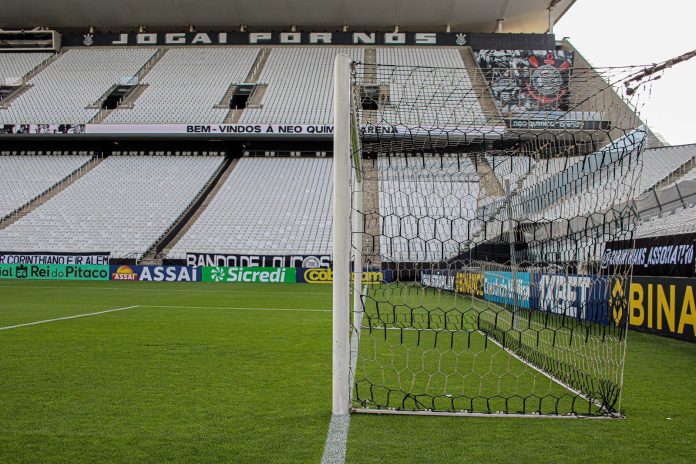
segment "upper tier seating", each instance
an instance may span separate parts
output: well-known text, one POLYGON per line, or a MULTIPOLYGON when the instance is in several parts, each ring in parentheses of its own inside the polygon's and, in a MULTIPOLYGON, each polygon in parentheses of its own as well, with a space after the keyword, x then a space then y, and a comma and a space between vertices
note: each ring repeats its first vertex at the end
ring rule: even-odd
POLYGON ((331 253, 332 201, 332 160, 307 158, 293 159, 244 158, 240 160, 207 208, 170 252, 170 258, 184 258, 187 252, 247 254, 301 254, 305 255, 326 254, 331 253))
POLYGON ((536 163, 532 158, 524 156, 496 156, 486 155, 486 159, 504 190, 505 188, 506 180, 510 182, 510 186, 513 190, 517 189, 518 180, 523 179, 530 175, 530 170, 533 170, 536 163))
POLYGON ((488 162, 499 181, 504 189, 506 180, 510 180, 511 190, 517 190, 519 181, 521 181, 521 188, 526 188, 538 183, 557 174, 568 167, 573 165, 582 160, 582 157, 560 157, 544 159, 535 159, 525 156, 494 156, 486 155, 488 162))
POLYGON ((120 83, 121 79, 134 77, 140 68, 149 60, 157 50, 153 48, 108 49, 71 49, 65 52, 52 63, 28 82, 32 87, 13 101, 9 109, 0 111, 0 123, 29 124, 33 123, 50 124, 76 124, 87 123, 100 109, 86 109, 95 103, 114 85, 120 83))
POLYGON ((72 156, 63 156, 40 152, 31 152, 24 155, 8 155, 8 153, 17 153, 3 151, 0 155, 0 219, 19 209, 55 185, 89 161, 93 154, 85 152, 72 156))
POLYGON ((696 207, 688 204, 686 208, 680 208, 674 211, 666 213, 643 220, 639 223, 635 235, 639 238, 655 236, 696 232, 696 207))
POLYGON ((0 85, 4 84, 4 80, 7 78, 22 78, 45 60, 49 58, 52 54, 48 53, 0 53, 0 85))
POLYGON ((140 256, 146 252, 179 217, 212 176, 223 160, 222 156, 111 156, 57 195, 35 210, 0 232, 0 249, 27 251, 42 251, 49 250, 69 252, 110 251, 113 257, 140 256))
POLYGON ((358 61, 362 59, 363 50, 358 48, 283 48, 274 48, 270 54, 258 81, 259 84, 269 84, 261 102, 262 108, 246 108, 239 123, 306 124, 333 124, 333 65, 335 56, 341 52, 358 61))
MULTIPOLYGON (((693 158, 696 154, 693 146, 685 146, 691 148, 679 147, 669 147, 644 150, 641 156, 643 163, 642 172, 639 178, 639 165, 634 165, 634 158, 628 158, 625 163, 632 162, 631 166, 622 171, 614 173, 610 168, 592 184, 587 186, 580 192, 570 195, 541 213, 539 219, 553 220, 560 217, 569 218, 580 216, 586 216, 590 212, 602 212, 610 208, 614 205, 618 206, 625 202, 632 196, 636 197, 641 193, 653 187, 660 181, 693 158)), ((573 165, 569 163, 566 168, 573 165)))
POLYGON ((232 83, 243 83, 254 62, 259 50, 258 48, 212 48, 190 48, 170 49, 141 82, 149 87, 138 97, 133 109, 115 109, 107 119, 105 123, 136 123, 140 124, 193 123, 210 123, 223 122, 230 109, 213 108, 219 104, 232 83))
POLYGON ((406 67, 393 72, 378 73, 378 84, 388 84, 391 106, 383 107, 380 111, 380 117, 387 123, 409 126, 440 127, 445 124, 465 129, 470 126, 480 125, 486 122, 475 92, 471 91, 472 84, 458 50, 454 49, 390 48, 377 48, 377 63, 406 67), (426 69, 429 67, 452 68, 445 70, 426 69), (424 67, 414 71, 407 68, 416 66, 424 67))
POLYGON ((462 251, 463 246, 480 228, 475 219, 479 189, 478 178, 473 164, 466 158, 443 158, 433 156, 406 158, 402 156, 380 157, 378 161, 379 176, 380 240, 380 252, 383 261, 403 261, 414 262, 437 261, 454 257, 462 251))
POLYGON ((696 145, 682 145, 659 148, 648 149, 643 152, 643 166, 640 192, 650 189, 673 172, 696 156, 696 145))
POLYGON ((687 171, 680 180, 696 180, 696 166, 694 166, 687 171))

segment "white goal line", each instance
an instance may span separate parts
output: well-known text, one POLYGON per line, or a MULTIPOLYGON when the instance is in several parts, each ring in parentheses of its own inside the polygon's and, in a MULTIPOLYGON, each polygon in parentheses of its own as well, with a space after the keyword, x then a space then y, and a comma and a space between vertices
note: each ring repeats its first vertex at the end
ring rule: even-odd
MULTIPOLYGON (((345 464, 347 443, 350 424, 350 414, 340 416, 336 415, 332 415, 327 434, 324 451, 322 457, 321 464, 345 464)), ((353 388, 355 372, 357 365, 360 331, 364 311, 353 308, 354 318, 350 344, 351 344, 350 377, 350 400, 352 403, 353 388)), ((368 286, 364 285, 362 288, 362 295, 366 295, 368 286)))

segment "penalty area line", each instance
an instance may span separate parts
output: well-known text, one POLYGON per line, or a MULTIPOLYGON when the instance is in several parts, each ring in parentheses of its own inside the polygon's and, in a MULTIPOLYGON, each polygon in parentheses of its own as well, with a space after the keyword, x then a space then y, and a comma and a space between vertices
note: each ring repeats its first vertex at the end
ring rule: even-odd
POLYGON ((43 324, 53 322, 74 319, 99 315, 114 312, 120 311, 142 307, 139 305, 133 305, 124 307, 116 308, 100 311, 75 315, 56 318, 26 323, 18 324, 10 326, 0 327, 0 331, 43 324))
POLYGON ((273 308, 251 307, 234 307, 212 306, 199 306, 177 305, 139 305, 140 307, 153 308, 185 309, 206 309, 229 310, 261 311, 284 311, 307 312, 331 312, 331 309, 303 308, 273 308))

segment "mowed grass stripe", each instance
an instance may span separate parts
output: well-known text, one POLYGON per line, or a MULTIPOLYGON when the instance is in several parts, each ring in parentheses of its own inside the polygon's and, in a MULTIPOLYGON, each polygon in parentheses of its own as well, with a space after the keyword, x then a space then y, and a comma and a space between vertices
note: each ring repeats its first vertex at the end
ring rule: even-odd
MULTIPOLYGON (((583 421, 542 421, 519 419, 489 419, 473 418, 352 415, 347 456, 347 463, 381 463, 385 462, 414 463, 478 462, 495 463, 569 463, 604 462, 609 463, 652 462, 693 463, 693 445, 696 441, 696 422, 692 420, 695 409, 693 402, 696 389, 696 344, 631 331, 628 335, 624 391, 622 406, 627 420, 583 421)), ((395 342, 372 341, 376 347, 363 353, 363 344, 368 341, 364 327, 361 339, 361 356, 374 357, 385 366, 403 367, 404 363, 395 342), (386 355, 393 350, 394 358, 386 355)), ((413 298, 427 307, 451 305, 453 297, 442 294, 404 291, 400 301, 413 306, 413 298)), ((399 331, 389 330, 386 336, 388 341, 399 331)), ((393 385, 398 379, 392 374, 386 378, 393 385)), ((466 298, 456 298, 456 304, 465 304, 466 298)), ((373 376, 380 374, 381 370, 371 370, 373 376)))
POLYGON ((231 307, 209 306, 197 306, 163 305, 144 305, 141 307, 156 308, 183 309, 206 309, 229 310, 259 311, 282 311, 315 312, 331 312, 331 309, 309 308, 275 308, 253 307, 231 307))
POLYGON ((264 291, 277 294, 292 295, 302 294, 307 295, 314 295, 322 293, 321 289, 330 291, 331 285, 300 285, 296 286, 285 284, 283 288, 278 288, 276 284, 248 284, 189 282, 139 282, 127 281, 117 282, 113 281, 103 282, 69 282, 65 281, 55 282, 55 285, 49 285, 50 281, 17 281, 17 284, 0 284, 0 289, 13 289, 17 288, 24 289, 28 287, 42 289, 52 289, 71 292, 75 287, 79 287, 81 291, 99 291, 118 292, 125 291, 130 292, 134 291, 139 292, 162 291, 161 285, 173 287, 166 290, 167 292, 202 293, 208 294, 223 293, 257 293, 259 285, 270 286, 264 291), (174 288, 179 286, 187 287, 189 288, 174 288), (296 291, 288 290, 297 287, 296 291))
MULTIPOLYGON (((541 313, 524 312, 519 324, 520 331, 513 330, 512 313, 501 306, 449 292, 390 284, 370 289, 367 296, 362 330, 357 390, 358 404, 365 407, 416 408, 413 396, 419 397, 419 409, 454 409, 487 413, 492 411, 523 412, 539 411, 546 414, 595 414, 599 404, 576 397, 578 391, 588 385, 576 383, 566 386, 562 378, 557 379, 526 363, 526 359, 503 348, 503 337, 508 336, 509 347, 520 341, 524 349, 574 367, 576 360, 594 359, 598 367, 585 371, 605 379, 617 379, 623 340, 608 335, 602 342, 597 336, 573 338, 569 329, 559 324, 567 321, 551 318, 543 324, 536 320, 541 313), (497 333, 485 335, 486 328, 499 328, 497 333)), ((597 396, 600 391, 588 390, 597 396)))
MULTIPOLYGON (((316 311, 222 311, 216 295, 198 296, 198 308, 139 308, 136 316, 116 313, 90 318, 75 319, 68 324, 46 324, 22 331, 7 331, 0 339, 0 430, 0 462, 319 462, 330 417, 331 347, 331 318, 316 311)), ((285 306, 307 306, 305 300, 285 298, 285 306)), ((270 307, 262 290, 255 295, 258 306, 270 307)))
POLYGON ((153 282, 103 282, 94 287, 94 283, 68 282, 57 282, 50 285, 38 285, 46 282, 31 282, 27 281, 8 287, 0 288, 0 327, 91 312, 98 308, 137 305, 145 306, 149 305, 200 306, 213 301, 215 306, 228 307, 298 307, 322 309, 331 307, 331 286, 288 285, 276 284, 220 284, 153 282), (303 287, 303 292, 286 291, 303 287), (144 287, 148 291, 137 291, 144 287))

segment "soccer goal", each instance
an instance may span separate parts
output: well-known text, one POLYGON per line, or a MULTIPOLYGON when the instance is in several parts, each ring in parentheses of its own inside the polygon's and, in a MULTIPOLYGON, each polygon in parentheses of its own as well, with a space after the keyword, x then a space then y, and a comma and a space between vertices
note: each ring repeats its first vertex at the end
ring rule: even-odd
POLYGON ((594 69, 568 65, 568 58, 549 53, 526 71, 510 57, 481 53, 472 65, 448 68, 350 62, 346 56, 337 56, 335 64, 333 362, 333 412, 465 415, 519 415, 561 417, 620 417, 627 332, 626 289, 631 282, 632 266, 607 267, 600 261, 606 242, 632 238, 636 215, 632 200, 640 185, 641 151, 651 135, 637 114, 643 87, 621 85, 639 70, 631 68, 594 69), (361 281, 363 270, 382 274, 381 283, 361 281))

